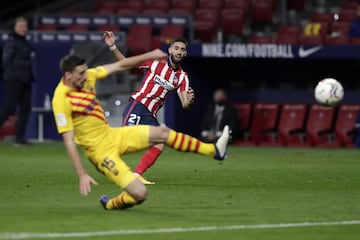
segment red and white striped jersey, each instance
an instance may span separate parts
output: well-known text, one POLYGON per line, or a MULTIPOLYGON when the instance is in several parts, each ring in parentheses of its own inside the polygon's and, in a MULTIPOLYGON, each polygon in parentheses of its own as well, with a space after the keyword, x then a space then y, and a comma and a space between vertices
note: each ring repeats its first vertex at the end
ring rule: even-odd
POLYGON ((187 73, 180 67, 177 69, 173 69, 170 64, 166 61, 151 60, 142 63, 139 68, 146 70, 145 75, 140 87, 136 91, 132 93, 131 97, 137 101, 145 105, 152 114, 156 116, 157 112, 163 105, 166 99, 170 92, 177 90, 178 94, 183 91, 187 91, 189 87, 189 79, 187 73))

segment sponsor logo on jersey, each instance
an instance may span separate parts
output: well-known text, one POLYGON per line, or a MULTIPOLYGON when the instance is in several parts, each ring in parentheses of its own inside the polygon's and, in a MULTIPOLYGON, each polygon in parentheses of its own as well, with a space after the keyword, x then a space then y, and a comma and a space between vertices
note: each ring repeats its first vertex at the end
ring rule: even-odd
POLYGON ((175 88, 173 84, 172 84, 168 81, 162 77, 158 75, 155 75, 154 80, 154 82, 158 84, 169 91, 173 91, 175 88))

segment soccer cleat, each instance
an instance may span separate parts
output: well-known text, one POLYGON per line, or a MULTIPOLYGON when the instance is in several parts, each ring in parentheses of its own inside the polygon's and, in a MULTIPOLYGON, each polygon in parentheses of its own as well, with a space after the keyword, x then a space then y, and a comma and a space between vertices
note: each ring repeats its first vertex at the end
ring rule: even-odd
POLYGON ((145 185, 154 185, 155 183, 156 182, 152 182, 147 180, 142 176, 141 175, 137 175, 137 176, 141 182, 145 185))
POLYGON ((107 203, 110 199, 108 196, 104 195, 102 195, 99 200, 101 204, 105 210, 109 210, 106 208, 107 203))
POLYGON ((225 125, 221 136, 219 138, 215 144, 216 152, 216 154, 214 158, 217 160, 223 160, 226 158, 227 154, 227 148, 230 137, 229 125, 225 125))

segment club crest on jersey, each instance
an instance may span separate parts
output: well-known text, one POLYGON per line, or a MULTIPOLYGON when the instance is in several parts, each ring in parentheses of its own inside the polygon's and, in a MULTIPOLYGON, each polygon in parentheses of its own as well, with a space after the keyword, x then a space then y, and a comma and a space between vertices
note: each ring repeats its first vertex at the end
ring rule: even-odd
POLYGON ((175 75, 173 79, 173 84, 176 85, 178 84, 179 80, 177 76, 175 75))
POLYGON ((158 84, 169 91, 173 91, 175 88, 173 84, 172 84, 168 81, 162 77, 158 75, 155 75, 154 80, 154 82, 158 84))

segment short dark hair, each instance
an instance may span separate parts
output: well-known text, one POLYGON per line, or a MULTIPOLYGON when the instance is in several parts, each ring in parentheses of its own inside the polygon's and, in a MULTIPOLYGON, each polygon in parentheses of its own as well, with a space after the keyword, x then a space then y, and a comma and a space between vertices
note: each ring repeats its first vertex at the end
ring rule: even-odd
POLYGON ((169 45, 171 46, 175 43, 177 42, 181 42, 185 44, 187 49, 188 45, 188 41, 184 38, 182 37, 178 37, 173 39, 172 40, 169 45))
POLYGON ((60 68, 63 74, 66 72, 72 72, 77 66, 82 65, 86 63, 86 60, 83 58, 79 56, 72 54, 68 55, 67 55, 61 59, 60 64, 60 68))

